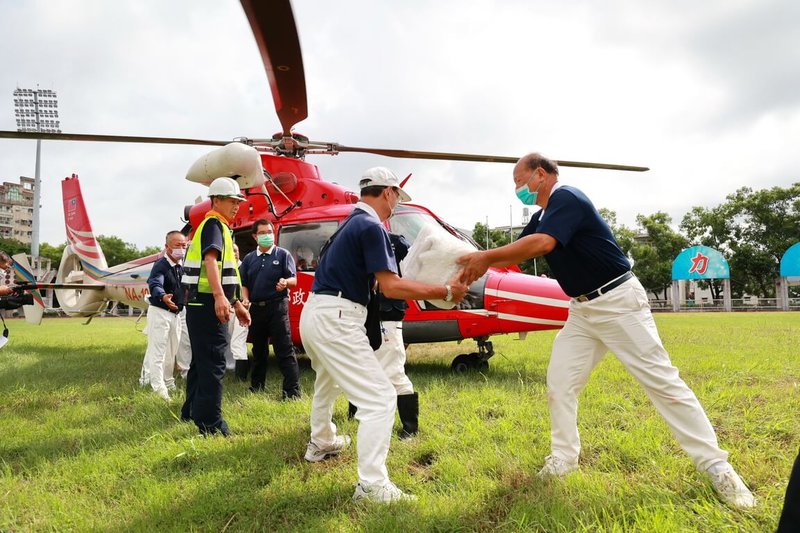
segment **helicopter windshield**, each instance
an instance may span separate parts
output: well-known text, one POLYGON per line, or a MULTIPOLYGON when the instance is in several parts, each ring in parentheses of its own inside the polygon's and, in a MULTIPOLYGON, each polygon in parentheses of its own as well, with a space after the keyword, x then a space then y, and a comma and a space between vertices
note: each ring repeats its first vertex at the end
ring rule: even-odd
POLYGON ((455 237, 463 241, 470 243, 476 250, 478 249, 474 242, 456 229, 439 220, 427 213, 410 208, 400 209, 388 220, 391 233, 402 234, 411 245, 412 245, 423 227, 430 226, 455 237))

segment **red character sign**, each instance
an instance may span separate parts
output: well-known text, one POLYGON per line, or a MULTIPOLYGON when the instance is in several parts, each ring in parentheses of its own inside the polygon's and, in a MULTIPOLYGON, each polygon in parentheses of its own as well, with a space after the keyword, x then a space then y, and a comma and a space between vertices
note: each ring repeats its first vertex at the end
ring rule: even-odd
POLYGON ((699 251, 696 256, 692 258, 692 265, 689 271, 689 273, 697 272, 699 274, 705 274, 706 271, 709 265, 709 257, 702 254, 699 251))

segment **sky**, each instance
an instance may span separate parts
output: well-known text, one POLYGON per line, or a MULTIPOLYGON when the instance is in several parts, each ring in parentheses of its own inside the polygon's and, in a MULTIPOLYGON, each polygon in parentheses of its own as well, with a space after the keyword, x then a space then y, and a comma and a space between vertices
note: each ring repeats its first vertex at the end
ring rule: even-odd
MULTIPOLYGON (((786 187, 800 180, 800 5, 795 0, 652 0, 644 3, 633 0, 529 0, 349 1, 296 0, 293 4, 304 59, 309 117, 294 128, 314 140, 369 147, 519 156, 534 150, 556 159, 650 166, 648 173, 562 168, 560 182, 582 188, 598 207, 616 211, 618 222, 635 228, 637 214, 669 213, 675 226, 693 206, 715 207, 738 188, 786 187)), ((241 5, 234 0, 69 0, 0 0, 0 130, 16 130, 12 93, 18 87, 56 90, 64 133, 182 137, 225 140, 237 137, 267 138, 280 129, 261 60, 241 5)), ((193 162, 208 151, 207 147, 46 141, 42 144, 40 241, 58 245, 65 241, 60 180, 78 173, 95 233, 116 236, 139 247, 162 244, 165 231, 182 227, 183 206, 206 194, 206 188, 183 178, 193 162)), ((414 174, 405 188, 414 199, 457 227, 472 229, 477 221, 495 226, 521 223, 523 205, 515 198, 511 164, 429 161, 351 154, 308 156, 326 178, 355 190, 363 170, 381 164, 403 176, 414 174)), ((0 181, 35 175, 35 141, 0 139, 0 181)))

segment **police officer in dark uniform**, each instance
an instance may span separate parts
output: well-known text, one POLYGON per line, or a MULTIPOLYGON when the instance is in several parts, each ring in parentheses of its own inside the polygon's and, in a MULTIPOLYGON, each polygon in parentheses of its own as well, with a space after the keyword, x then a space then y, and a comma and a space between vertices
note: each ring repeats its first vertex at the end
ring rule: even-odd
POLYGON ((253 237, 258 244, 258 248, 245 256, 240 267, 243 289, 243 303, 250 308, 252 321, 249 334, 253 344, 253 363, 250 390, 254 392, 262 391, 265 386, 268 356, 268 343, 270 339, 283 377, 282 394, 283 399, 298 399, 301 395, 299 383, 299 369, 291 338, 288 308, 288 288, 296 286, 296 272, 294 259, 288 251, 274 244, 274 227, 268 220, 262 219, 255 222, 252 227, 253 237))
POLYGON ((187 321, 192 350, 192 359, 187 378, 187 389, 186 400, 181 411, 182 420, 193 420, 203 435, 219 433, 227 437, 230 431, 221 411, 222 395, 222 380, 226 370, 225 353, 228 343, 228 322, 232 319, 238 319, 243 326, 250 326, 249 312, 240 300, 241 283, 229 225, 233 222, 243 197, 238 184, 232 178, 222 177, 214 180, 209 187, 209 196, 212 202, 212 207, 196 230, 185 259, 183 282, 188 286, 187 321), (232 308, 236 316, 231 316, 232 308))

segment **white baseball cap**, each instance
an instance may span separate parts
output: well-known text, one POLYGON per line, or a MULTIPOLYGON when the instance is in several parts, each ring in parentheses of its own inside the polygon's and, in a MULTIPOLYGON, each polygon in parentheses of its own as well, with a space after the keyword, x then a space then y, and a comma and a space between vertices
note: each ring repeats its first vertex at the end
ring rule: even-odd
POLYGON ((358 185, 362 189, 372 186, 381 186, 397 188, 400 195, 400 202, 411 202, 411 197, 401 188, 399 179, 392 171, 385 167, 374 167, 365 171, 358 185))

